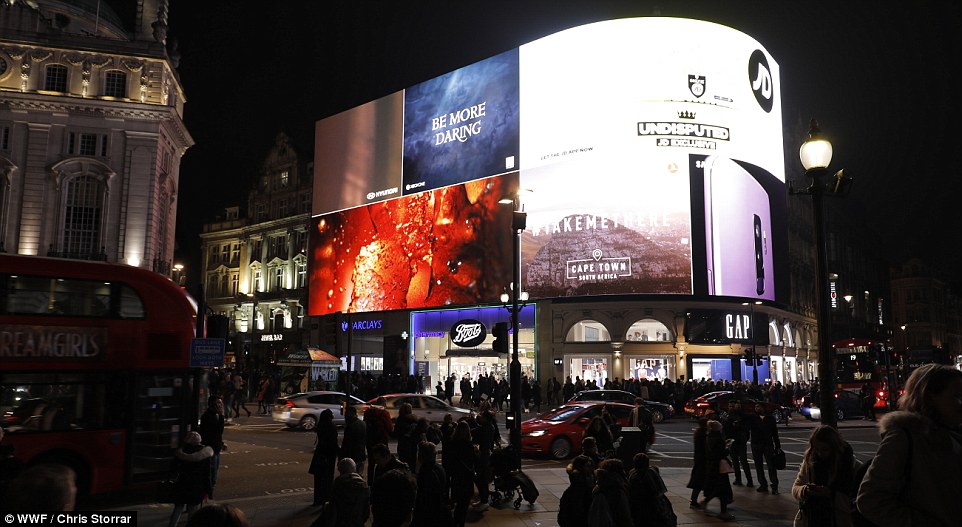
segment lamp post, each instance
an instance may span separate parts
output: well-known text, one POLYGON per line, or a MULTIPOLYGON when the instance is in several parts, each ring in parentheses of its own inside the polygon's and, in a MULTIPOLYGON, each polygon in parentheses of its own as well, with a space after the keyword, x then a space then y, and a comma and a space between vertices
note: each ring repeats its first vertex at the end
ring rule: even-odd
POLYGON ((255 346, 255 335, 257 328, 258 300, 256 292, 249 292, 245 294, 252 300, 250 332, 250 353, 248 357, 245 357, 245 368, 250 369, 251 361, 256 361, 255 346))
POLYGON ((516 466, 520 469, 521 435, 521 401, 522 397, 521 380, 521 365, 519 359, 519 299, 521 294, 520 273, 520 237, 526 226, 526 212, 521 210, 519 197, 516 193, 512 198, 501 199, 500 203, 512 205, 512 249, 513 255, 511 293, 511 326, 513 334, 512 339, 512 356, 509 371, 509 382, 511 393, 511 410, 510 443, 516 455, 516 466))
POLYGON ((837 427, 835 395, 835 358, 831 343, 831 321, 828 292, 829 288, 827 253, 826 248, 822 198, 824 194, 833 195, 841 194, 851 182, 851 178, 844 175, 842 170, 838 171, 834 177, 824 182, 832 156, 832 144, 822 136, 817 123, 813 118, 810 128, 809 137, 801 146, 799 154, 801 162, 811 182, 810 187, 798 191, 790 189, 792 194, 809 194, 812 198, 816 256, 815 272, 816 276, 816 302, 819 333, 818 345, 819 401, 822 424, 837 427))

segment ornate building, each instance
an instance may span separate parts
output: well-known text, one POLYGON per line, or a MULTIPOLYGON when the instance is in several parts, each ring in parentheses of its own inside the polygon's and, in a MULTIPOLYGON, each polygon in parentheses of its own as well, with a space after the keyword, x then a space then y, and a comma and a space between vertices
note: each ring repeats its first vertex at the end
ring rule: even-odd
POLYGON ((962 350, 962 299, 949 283, 920 259, 914 258, 900 265, 893 266, 891 284, 892 289, 893 343, 895 349, 901 351, 911 348, 943 348, 954 357, 958 356, 962 350))
POLYGON ((176 72, 177 54, 166 47, 168 0, 138 0, 134 27, 127 27, 106 3, 89 0, 6 0, 0 3, 0 250, 25 254, 122 262, 168 274, 173 253, 180 157, 194 143, 183 122, 184 92, 176 72))
POLYGON ((305 161, 310 156, 299 156, 287 135, 280 133, 263 164, 257 185, 249 194, 246 214, 241 213, 240 207, 229 207, 222 218, 204 225, 201 237, 205 288, 208 306, 214 313, 229 317, 227 361, 257 368, 276 361, 278 357, 301 347, 306 341, 301 335, 306 314, 307 292, 307 249, 312 187, 312 164, 305 161))

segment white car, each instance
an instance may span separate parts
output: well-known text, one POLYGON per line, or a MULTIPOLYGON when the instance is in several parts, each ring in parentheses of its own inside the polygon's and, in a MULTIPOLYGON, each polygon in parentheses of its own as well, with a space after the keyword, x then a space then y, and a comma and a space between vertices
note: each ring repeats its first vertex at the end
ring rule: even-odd
POLYGON ((379 405, 378 401, 383 398, 384 402, 383 406, 390 414, 393 421, 398 417, 399 410, 404 403, 410 403, 412 407, 412 413, 416 419, 425 418, 430 422, 435 423, 442 422, 447 414, 451 414, 455 422, 462 417, 470 416, 474 413, 472 410, 451 406, 434 396, 422 394, 403 393, 385 395, 370 400, 367 405, 379 405))
MULTIPOLYGON (((326 409, 330 409, 334 415, 334 425, 344 425, 344 417, 341 406, 347 399, 346 393, 330 391, 313 391, 311 392, 294 394, 277 399, 272 409, 272 417, 274 421, 280 422, 292 428, 298 427, 308 431, 313 430, 316 426, 321 412, 326 409)), ((357 407, 359 417, 363 415, 363 411, 368 405, 356 397, 350 396, 350 405, 357 407)))

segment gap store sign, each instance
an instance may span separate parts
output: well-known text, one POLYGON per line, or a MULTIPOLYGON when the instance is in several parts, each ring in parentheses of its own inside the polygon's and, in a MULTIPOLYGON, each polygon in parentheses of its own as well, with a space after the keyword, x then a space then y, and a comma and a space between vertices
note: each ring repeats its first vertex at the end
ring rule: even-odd
POLYGON ((721 296, 788 303, 786 205, 779 65, 758 41, 734 29, 705 21, 661 17, 620 19, 585 25, 556 33, 316 122, 309 315, 496 303, 505 285, 512 281, 511 210, 497 201, 524 188, 521 199, 529 218, 522 236, 522 288, 536 298, 639 294, 721 296))

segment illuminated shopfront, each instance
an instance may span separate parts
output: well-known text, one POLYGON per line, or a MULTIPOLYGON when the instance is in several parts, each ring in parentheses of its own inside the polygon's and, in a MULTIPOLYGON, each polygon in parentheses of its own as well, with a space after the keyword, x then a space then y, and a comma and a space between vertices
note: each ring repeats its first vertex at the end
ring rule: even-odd
MULTIPOLYGON (((434 386, 438 380, 454 375, 459 379, 466 377, 473 381, 481 375, 493 375, 498 379, 507 377, 510 354, 496 354, 492 347, 493 338, 491 331, 497 322, 509 323, 510 315, 504 307, 486 307, 445 310, 417 311, 411 313, 411 323, 413 342, 413 358, 417 371, 425 375, 425 386, 434 386), (483 332, 483 340, 469 346, 458 345, 456 336, 465 332, 459 328, 465 324, 469 325, 473 335, 483 332)), ((537 373, 537 359, 535 319, 536 308, 533 304, 522 307, 519 316, 519 358, 522 368, 522 374, 530 377, 537 373)), ((459 383, 455 383, 456 393, 460 393, 459 383)), ((509 333, 509 343, 514 336, 509 333)))

